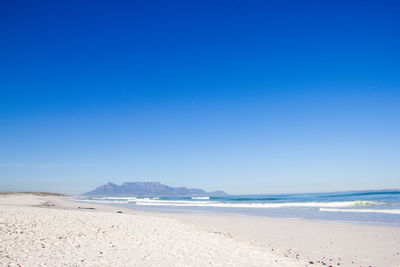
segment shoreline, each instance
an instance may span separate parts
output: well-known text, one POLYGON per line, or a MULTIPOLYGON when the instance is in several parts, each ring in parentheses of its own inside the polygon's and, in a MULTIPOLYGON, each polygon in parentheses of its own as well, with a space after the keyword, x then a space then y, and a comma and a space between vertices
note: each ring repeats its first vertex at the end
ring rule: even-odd
MULTIPOLYGON (((300 219, 291 219, 271 218, 245 215, 215 214, 204 213, 198 214, 188 214, 166 213, 138 210, 108 205, 70 201, 68 197, 12 195, 14 196, 0 196, 0 206, 3 215, 4 209, 10 211, 22 209, 26 213, 49 211, 55 211, 65 216, 89 217, 96 216, 118 220, 121 216, 143 221, 143 227, 150 222, 155 220, 160 223, 156 227, 160 233, 164 231, 168 232, 172 228, 164 228, 164 224, 172 224, 176 227, 189 229, 185 235, 198 246, 198 236, 208 236, 203 240, 202 245, 209 243, 206 250, 212 245, 216 256, 213 259, 213 265, 222 266, 238 266, 242 265, 265 266, 325 266, 361 266, 400 266, 400 227, 344 224, 335 222, 319 222, 300 219), (227 259, 225 254, 227 247, 221 246, 220 242, 228 242, 233 247, 239 246, 241 252, 246 251, 245 256, 239 257, 242 264, 230 262, 229 258, 239 260, 230 253, 227 259)), ((183 255, 192 255, 192 262, 184 265, 197 265, 194 261, 197 255, 200 261, 205 259, 206 252, 200 250, 196 253, 185 251, 183 255)), ((184 242, 181 237, 176 239, 164 239, 161 248, 184 242)), ((153 257, 152 261, 148 262, 144 265, 160 266, 162 262, 153 257)), ((160 247, 149 247, 153 254, 160 255, 160 247)), ((175 257, 170 262, 179 263, 175 257)), ((135 244, 131 244, 131 248, 135 250, 135 244)), ((148 238, 155 238, 149 234, 148 238)), ((138 231, 137 235, 143 234, 138 231)))
MULTIPOLYGON (((242 213, 221 212, 217 211, 209 210, 178 210, 176 209, 172 210, 168 210, 168 208, 158 209, 149 209, 145 207, 129 206, 126 204, 117 204, 107 203, 101 204, 94 202, 87 201, 86 203, 91 203, 101 205, 111 206, 116 207, 122 207, 140 212, 152 214, 157 214, 186 215, 193 215, 204 214, 209 216, 220 215, 236 217, 236 216, 241 217, 267 218, 281 220, 293 220, 309 222, 313 222, 334 224, 357 225, 371 226, 384 227, 400 227, 400 222, 384 222, 347 220, 322 219, 312 218, 290 217, 283 217, 263 215, 258 215, 242 213)), ((74 200, 70 200, 74 202, 74 200)))
POLYGON ((223 213, 286 219, 295 218, 307 220, 326 222, 352 223, 368 225, 389 226, 400 227, 400 203, 398 199, 400 191, 396 190, 389 190, 385 191, 359 191, 351 193, 346 192, 332 193, 298 194, 282 194, 276 197, 269 195, 249 195, 239 196, 233 195, 218 197, 162 196, 158 197, 150 196, 82 196, 81 202, 89 202, 103 204, 115 204, 119 206, 127 206, 136 210, 149 210, 154 212, 169 213, 215 213, 219 214, 223 213))
MULTIPOLYGON (((176 210, 169 212, 164 212, 160 209, 155 211, 131 207, 126 209, 146 214, 171 218, 177 218, 185 222, 196 225, 212 232, 219 232, 234 236, 240 240, 258 245, 276 253, 281 256, 301 262, 301 264, 311 266, 337 266, 338 262, 341 266, 400 266, 400 227, 396 225, 354 222, 327 220, 320 220, 297 218, 281 218, 241 214, 221 213, 209 211, 196 213, 195 211, 185 212, 180 212, 176 210)), ((114 207, 120 207, 117 203, 114 207)))
POLYGON ((200 227, 181 221, 177 219, 138 213, 132 210, 101 205, 95 205, 72 202, 60 197, 46 197, 27 195, 0 196, 0 266, 36 266, 40 265, 61 266, 220 266, 300 266, 292 260, 274 254, 257 245, 237 240, 232 237, 206 231, 200 227))

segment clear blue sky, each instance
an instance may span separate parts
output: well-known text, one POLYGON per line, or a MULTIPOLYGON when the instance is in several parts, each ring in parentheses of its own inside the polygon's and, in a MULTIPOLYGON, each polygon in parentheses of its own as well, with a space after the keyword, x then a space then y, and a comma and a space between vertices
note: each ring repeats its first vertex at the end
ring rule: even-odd
POLYGON ((50 191, 68 193, 82 193, 107 182, 142 181, 158 181, 174 186, 200 187, 209 190, 223 189, 230 193, 268 193, 325 191, 400 187, 400 3, 395 1, 145 1, 0 1, 0 190, 50 191))

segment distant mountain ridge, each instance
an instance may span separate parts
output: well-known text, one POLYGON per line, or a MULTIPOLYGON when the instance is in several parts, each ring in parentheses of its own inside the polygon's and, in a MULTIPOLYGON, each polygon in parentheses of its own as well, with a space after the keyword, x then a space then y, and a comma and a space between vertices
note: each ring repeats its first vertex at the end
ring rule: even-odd
POLYGON ((219 191, 207 192, 202 189, 182 187, 172 187, 162 184, 159 182, 126 182, 120 185, 109 183, 98 187, 95 189, 83 194, 89 196, 226 196, 227 194, 223 191, 219 191))

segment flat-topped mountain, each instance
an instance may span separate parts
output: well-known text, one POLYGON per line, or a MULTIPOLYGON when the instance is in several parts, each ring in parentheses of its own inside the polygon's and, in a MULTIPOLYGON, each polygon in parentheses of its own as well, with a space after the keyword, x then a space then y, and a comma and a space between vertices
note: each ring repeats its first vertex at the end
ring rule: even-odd
POLYGON ((182 187, 172 187, 162 184, 158 182, 126 182, 120 185, 110 183, 98 187, 92 191, 86 193, 83 195, 94 196, 223 196, 228 195, 223 191, 206 192, 202 189, 182 187))

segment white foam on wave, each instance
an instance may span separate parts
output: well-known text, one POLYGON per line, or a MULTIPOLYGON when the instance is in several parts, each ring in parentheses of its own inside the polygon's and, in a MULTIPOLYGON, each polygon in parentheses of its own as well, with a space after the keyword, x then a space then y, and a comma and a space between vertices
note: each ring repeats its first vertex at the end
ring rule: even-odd
POLYGON ((107 203, 122 204, 126 204, 129 202, 126 200, 111 200, 103 199, 105 200, 89 199, 79 199, 81 200, 77 200, 75 201, 82 202, 99 203, 107 203))
POLYGON ((164 206, 187 207, 208 207, 243 208, 271 208, 294 207, 322 207, 333 208, 356 207, 371 206, 385 204, 381 202, 365 201, 355 201, 333 202, 303 202, 281 203, 238 203, 226 202, 204 201, 182 201, 152 200, 148 200, 138 199, 133 201, 136 205, 147 206, 164 206))
POLYGON ((394 214, 399 214, 400 216, 400 209, 346 209, 328 208, 321 208, 318 210, 326 212, 348 212, 367 213, 377 213, 394 214))
POLYGON ((122 204, 126 204, 131 202, 135 202, 137 198, 135 197, 99 197, 97 198, 85 199, 81 199, 78 201, 84 202, 103 203, 107 203, 122 204))
POLYGON ((136 197, 101 197, 97 198, 91 198, 97 200, 103 200, 101 199, 108 200, 123 200, 132 199, 136 199, 136 197))
POLYGON ((211 203, 216 203, 218 202, 206 201, 200 201, 182 200, 168 200, 150 199, 145 198, 143 199, 137 199, 129 201, 138 204, 146 203, 153 204, 191 204, 200 203, 204 204, 211 203))
POLYGON ((209 197, 192 197, 192 199, 203 200, 208 200, 211 198, 209 197))

